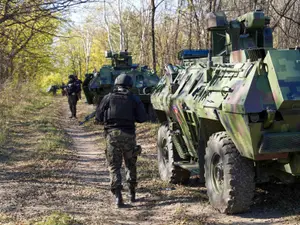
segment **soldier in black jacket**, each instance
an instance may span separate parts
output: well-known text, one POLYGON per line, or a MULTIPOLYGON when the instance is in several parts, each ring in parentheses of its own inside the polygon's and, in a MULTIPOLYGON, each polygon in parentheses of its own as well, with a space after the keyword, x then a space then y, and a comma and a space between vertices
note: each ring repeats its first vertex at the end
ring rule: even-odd
POLYGON ((66 87, 67 91, 69 107, 70 107, 71 114, 70 118, 77 118, 76 115, 76 108, 77 102, 79 98, 78 99, 78 94, 80 90, 80 88, 77 83, 74 75, 71 75, 70 74, 68 83, 66 87))
POLYGON ((106 138, 107 147, 106 152, 106 156, 109 167, 111 182, 111 192, 115 195, 117 208, 124 205, 121 192, 122 188, 122 182, 121 171, 120 173, 123 158, 124 158, 125 164, 126 179, 129 187, 129 195, 131 202, 134 202, 136 193, 137 179, 136 165, 137 157, 134 153, 136 145, 135 126, 135 122, 144 123, 147 119, 147 115, 143 104, 139 98, 131 93, 129 89, 132 87, 133 83, 132 79, 129 75, 121 74, 115 79, 115 86, 112 92, 105 96, 104 97, 97 108, 96 115, 96 121, 104 124, 104 127, 106 138))

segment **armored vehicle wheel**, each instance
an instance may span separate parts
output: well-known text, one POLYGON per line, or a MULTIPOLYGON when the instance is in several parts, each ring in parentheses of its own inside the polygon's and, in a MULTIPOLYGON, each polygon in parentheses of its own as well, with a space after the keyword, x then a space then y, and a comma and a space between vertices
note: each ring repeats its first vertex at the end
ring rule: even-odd
POLYGON ((212 135, 208 141, 207 144, 205 159, 205 183, 207 188, 207 192, 211 205, 222 213, 229 213, 227 214, 239 213, 247 211, 251 205, 255 187, 254 178, 254 166, 252 161, 241 156, 229 136, 224 132, 219 132, 212 135))
POLYGON ((182 184, 188 183, 190 175, 190 171, 186 170, 174 165, 175 164, 173 163, 179 160, 179 156, 177 154, 174 150, 174 146, 173 145, 170 131, 167 125, 165 124, 164 124, 159 128, 158 133, 158 140, 157 144, 158 154, 158 166, 160 177, 161 179, 170 183, 184 183, 182 184))

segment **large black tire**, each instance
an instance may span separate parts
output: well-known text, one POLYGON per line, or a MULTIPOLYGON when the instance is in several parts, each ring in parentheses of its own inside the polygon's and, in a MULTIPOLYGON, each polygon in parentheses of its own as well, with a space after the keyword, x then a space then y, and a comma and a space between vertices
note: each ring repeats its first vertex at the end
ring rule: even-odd
POLYGON ((231 139, 225 132, 219 132, 212 135, 208 140, 207 145, 205 159, 205 183, 207 188, 207 192, 211 205, 222 213, 233 214, 247 211, 252 203, 255 188, 254 175, 254 166, 252 161, 241 156, 231 139))
POLYGON ((174 162, 176 162, 180 159, 178 155, 174 150, 174 146, 172 142, 171 133, 167 125, 165 124, 164 124, 159 128, 158 133, 157 147, 158 153, 158 166, 160 177, 161 179, 170 183, 175 183, 173 184, 180 183, 185 184, 189 182, 190 172, 186 170, 174 165, 174 162))

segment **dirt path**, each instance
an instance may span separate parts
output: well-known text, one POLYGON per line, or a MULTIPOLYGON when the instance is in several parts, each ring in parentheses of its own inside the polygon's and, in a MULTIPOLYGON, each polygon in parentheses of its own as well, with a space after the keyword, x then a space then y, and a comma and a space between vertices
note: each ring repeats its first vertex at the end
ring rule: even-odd
MULTIPOLYGON (((114 200, 109 188, 109 174, 107 170, 104 152, 104 140, 102 132, 85 131, 83 127, 77 125, 77 120, 68 120, 65 124, 65 129, 68 134, 73 140, 73 147, 77 154, 77 161, 75 166, 72 170, 71 177, 78 182, 70 194, 73 198, 75 200, 72 205, 72 213, 77 213, 76 217, 78 218, 86 224, 160 224, 157 220, 162 218, 156 218, 156 214, 155 210, 151 210, 152 200, 146 201, 146 196, 151 196, 151 193, 138 193, 137 197, 140 201, 131 205, 127 204, 128 207, 123 209, 115 209, 114 200)), ((90 106, 80 105, 79 107, 79 111, 86 111, 86 107, 92 108, 90 106)), ((125 202, 128 201, 125 191, 124 196, 125 202)), ((64 112, 67 112, 67 108, 65 108, 64 112)), ((67 117, 68 113, 63 116, 67 117)), ((101 126, 98 130, 102 130, 101 126)))

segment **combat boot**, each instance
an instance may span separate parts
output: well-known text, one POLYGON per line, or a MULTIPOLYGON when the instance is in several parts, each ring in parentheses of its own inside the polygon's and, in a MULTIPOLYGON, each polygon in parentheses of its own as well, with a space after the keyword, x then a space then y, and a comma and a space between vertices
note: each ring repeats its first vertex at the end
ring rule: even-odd
POLYGON ((136 193, 135 188, 130 188, 129 191, 128 196, 130 200, 130 202, 136 202, 136 193))
POLYGON ((121 189, 117 189, 116 191, 115 189, 116 207, 119 208, 120 208, 124 206, 124 202, 123 201, 121 189))

